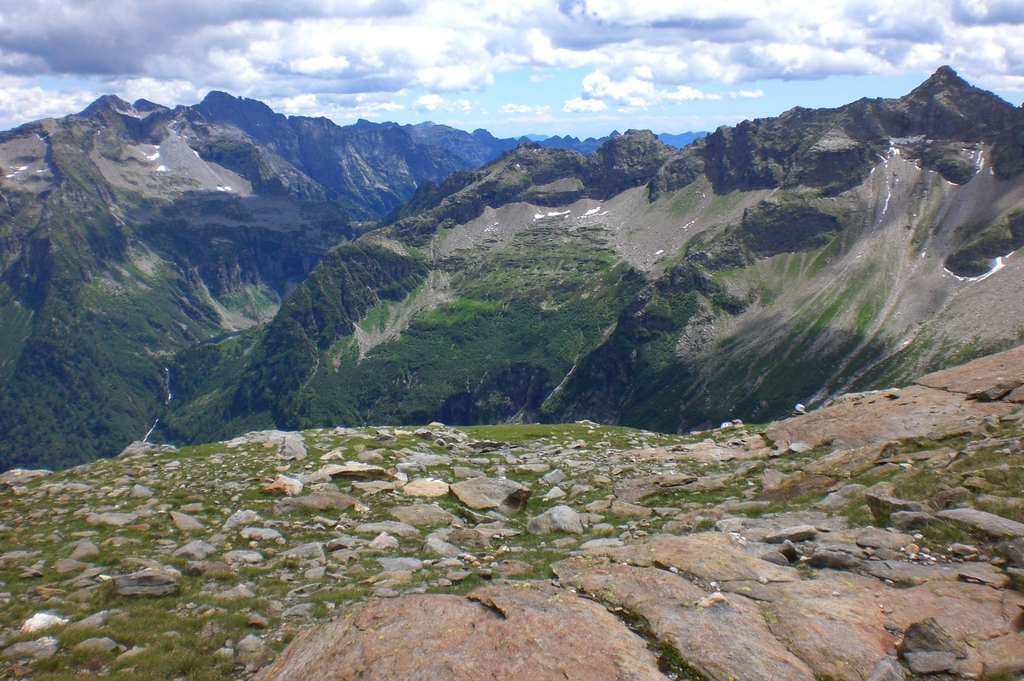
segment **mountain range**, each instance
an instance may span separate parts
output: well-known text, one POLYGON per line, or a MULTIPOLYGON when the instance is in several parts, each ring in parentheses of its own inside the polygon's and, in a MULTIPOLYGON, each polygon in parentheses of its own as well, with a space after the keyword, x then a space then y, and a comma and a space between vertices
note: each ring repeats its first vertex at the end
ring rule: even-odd
POLYGON ((836 109, 794 109, 776 117, 725 126, 678 149, 646 131, 628 131, 602 141, 549 138, 540 144, 433 126, 361 123, 343 128, 323 119, 280 116, 261 103, 214 92, 195 107, 166 107, 105 96, 78 115, 33 123, 0 135, 3 201, 0 205, 0 467, 66 466, 113 454, 142 435, 182 443, 210 441, 257 429, 443 421, 449 424, 589 420, 676 433, 733 418, 763 422, 847 391, 900 383, 932 370, 1020 344, 1024 338, 1021 265, 1014 254, 1024 242, 1024 110, 969 84, 945 67, 900 99, 864 99, 836 109))

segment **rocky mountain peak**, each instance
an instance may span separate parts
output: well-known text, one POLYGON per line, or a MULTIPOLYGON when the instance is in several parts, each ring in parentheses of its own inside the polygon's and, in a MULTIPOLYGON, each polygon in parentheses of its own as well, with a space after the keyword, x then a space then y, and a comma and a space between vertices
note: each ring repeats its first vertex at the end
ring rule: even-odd
POLYGON ((1014 106, 992 93, 973 86, 962 78, 950 67, 943 66, 910 93, 898 100, 897 109, 901 108, 909 115, 911 134, 922 134, 931 138, 990 142, 1014 115, 1014 106))
POLYGON ((132 104, 114 95, 103 95, 93 102, 76 116, 84 118, 94 117, 109 112, 124 115, 137 116, 138 113, 132 104))

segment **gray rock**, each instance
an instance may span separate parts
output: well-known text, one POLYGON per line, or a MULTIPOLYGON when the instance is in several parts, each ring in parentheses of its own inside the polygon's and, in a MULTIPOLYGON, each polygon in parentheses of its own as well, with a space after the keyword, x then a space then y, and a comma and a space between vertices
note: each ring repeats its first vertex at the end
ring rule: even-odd
POLYGON ((902 641, 899 647, 899 652, 904 655, 916 652, 941 652, 950 653, 959 658, 966 657, 966 653, 963 647, 933 619, 927 619, 911 624, 906 630, 902 641))
POLYGON ((786 567, 790 566, 790 561, 781 553, 777 550, 772 550, 764 553, 759 556, 761 559, 774 564, 786 567))
POLYGON ((172 553, 173 557, 182 557, 188 560, 199 561, 205 560, 209 555, 217 551, 216 547, 208 543, 201 540, 195 540, 181 547, 172 553))
POLYGON ((545 534, 553 532, 565 532, 577 534, 583 534, 583 527, 579 514, 568 506, 558 505, 535 517, 531 518, 527 524, 527 531, 533 534, 545 534))
POLYGON ((118 649, 118 644, 112 639, 108 637, 97 637, 87 639, 74 646, 75 650, 93 653, 111 653, 118 649))
POLYGON ((247 527, 242 529, 239 533, 243 538, 254 541, 259 541, 283 539, 282 534, 273 528, 253 527, 247 527))
POLYGON ((16 643, 4 649, 3 654, 6 657, 18 658, 25 657, 31 657, 37 659, 45 659, 54 655, 58 651, 59 644, 56 638, 47 636, 35 640, 16 643))
POLYGON ((620 539, 616 537, 605 537, 590 540, 583 543, 580 547, 580 549, 586 550, 610 548, 615 548, 624 546, 624 542, 620 539))
POLYGON ((302 434, 295 432, 289 432, 284 434, 279 451, 281 458, 285 460, 304 460, 307 455, 307 451, 302 434))
POLYGON ((847 570, 855 568, 861 565, 861 560, 851 555, 841 551, 823 550, 816 550, 812 555, 809 562, 812 567, 819 568, 827 568, 841 570, 847 570))
POLYGON ((178 587, 177 575, 169 571, 152 568, 148 568, 137 572, 126 575, 120 575, 113 578, 113 589, 119 596, 163 596, 174 592, 178 587))
POLYGON ((232 514, 225 522, 223 526, 223 530, 228 531, 240 525, 247 525, 258 522, 264 521, 257 513, 251 510, 239 510, 232 514))
POLYGON ((414 537, 420 535, 420 530, 412 526, 405 523, 393 521, 381 521, 383 522, 364 523, 357 526, 353 531, 358 534, 375 534, 386 533, 403 537, 414 537))
POLYGON ((922 652, 906 653, 904 657, 913 673, 919 675, 931 674, 950 671, 956 667, 957 661, 956 655, 952 653, 936 651, 926 651, 922 652))
POLYGON ((423 568, 423 561, 413 557, 396 557, 392 558, 386 557, 376 559, 378 563, 385 571, 394 572, 399 572, 403 571, 414 572, 423 568))
POLYGON ((65 631, 71 632, 82 629, 95 628, 102 628, 105 624, 106 619, 109 617, 123 614, 118 610, 105 610, 93 614, 69 625, 65 631))
POLYGON ((265 644, 262 639, 254 635, 248 635, 236 644, 235 649, 235 657, 236 663, 244 666, 247 671, 252 672, 272 662, 274 658, 274 654, 265 644))
POLYGON ((230 589, 219 593, 213 597, 217 600, 236 600, 250 598, 255 598, 255 594, 244 585, 239 584, 230 589))
POLYGON ((810 540, 817 536, 817 531, 815 527, 811 525, 799 525, 782 529, 764 536, 763 541, 772 544, 780 544, 787 541, 794 542, 798 542, 810 540))
POLYGON ((1012 565, 1017 568, 1024 568, 1024 538, 1018 538, 1008 544, 1007 549, 1007 555, 1012 565))
POLYGON ((382 532, 370 542, 368 546, 371 549, 385 551, 397 549, 400 545, 398 539, 386 532, 382 532))
POLYGON ((505 514, 512 515, 523 511, 531 494, 531 490, 510 479, 482 478, 473 478, 451 485, 450 490, 462 503, 473 509, 496 509, 505 514))
POLYGON ((876 520, 887 521, 893 512, 908 512, 929 513, 933 510, 925 503, 900 499, 887 494, 882 494, 867 492, 865 496, 868 506, 876 520))
POLYGON ((273 510, 274 514, 283 514, 305 509, 323 511, 342 511, 352 507, 358 502, 353 497, 334 490, 324 490, 300 497, 287 497, 275 504, 273 510))
POLYGON ((936 515, 941 518, 959 521, 993 535, 1002 536, 1024 537, 1024 524, 987 512, 966 508, 939 511, 936 515))
POLYGON ((229 564, 240 562, 251 564, 258 563, 263 561, 263 555, 257 551, 251 550, 233 550, 224 554, 224 560, 229 564))
POLYGON ((41 469, 30 470, 26 469, 12 469, 0 474, 0 490, 6 489, 10 487, 25 485, 35 479, 49 475, 52 471, 41 469))
POLYGON ((54 570, 59 573, 64 573, 91 567, 93 565, 68 558, 56 561, 53 565, 54 570))
POLYGON ((454 517, 436 504, 414 504, 410 506, 396 507, 391 509, 390 514, 399 521, 411 525, 429 525, 448 524, 454 517))
POLYGON ((153 492, 148 488, 140 484, 135 484, 129 492, 129 496, 133 498, 149 498, 153 496, 153 492))
POLYGON ((320 472, 330 476, 332 478, 341 478, 360 481, 389 480, 392 476, 388 471, 381 467, 363 463, 350 461, 343 464, 329 464, 320 469, 320 472))
POLYGON ((325 554, 323 546, 320 542, 312 542, 297 546, 286 551, 282 554, 285 558, 298 560, 303 559, 316 559, 322 561, 326 560, 325 554))
POLYGON ((462 553, 462 550, 458 547, 437 536, 429 536, 423 545, 423 549, 426 553, 443 557, 455 557, 462 553))
POLYGON ((878 661, 865 681, 904 681, 905 676, 902 668, 894 658, 885 657, 878 661))
POLYGON ((929 512, 898 511, 893 513, 889 516, 890 522, 894 527, 903 531, 922 528, 934 521, 934 516, 929 512))
POLYGON ((539 482, 545 485, 554 485, 563 481, 566 477, 562 470, 557 468, 552 470, 539 479, 539 482))
POLYGON ((138 520, 139 516, 135 513, 104 512, 99 514, 93 513, 86 516, 87 522, 92 525, 96 525, 105 524, 120 527, 138 520))
POLYGON ((92 542, 86 539, 82 539, 72 545, 76 547, 70 556, 71 560, 77 560, 93 556, 99 555, 100 552, 97 546, 92 542))

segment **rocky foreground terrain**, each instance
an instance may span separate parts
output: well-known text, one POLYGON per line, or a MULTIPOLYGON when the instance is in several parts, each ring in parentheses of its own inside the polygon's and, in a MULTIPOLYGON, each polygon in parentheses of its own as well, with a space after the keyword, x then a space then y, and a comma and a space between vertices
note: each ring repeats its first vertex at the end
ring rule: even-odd
POLYGON ((115 458, 61 472, 16 470, 0 475, 0 678, 257 679, 357 678, 500 679, 791 679, 1018 678, 1024 673, 1024 348, 920 378, 912 387, 843 396, 824 408, 760 428, 733 422, 691 436, 672 436, 582 422, 569 425, 333 429, 255 432, 223 443, 183 448, 136 443, 115 458))

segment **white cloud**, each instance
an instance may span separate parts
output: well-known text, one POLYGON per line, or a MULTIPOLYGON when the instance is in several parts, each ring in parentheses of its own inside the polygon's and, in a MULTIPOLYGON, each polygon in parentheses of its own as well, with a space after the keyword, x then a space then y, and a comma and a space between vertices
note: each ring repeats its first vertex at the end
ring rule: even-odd
POLYGON ((602 100, 596 99, 574 98, 565 102, 562 111, 568 113, 594 113, 606 110, 608 107, 602 100))
POLYGON ((534 106, 519 104, 504 104, 499 107, 499 113, 508 114, 531 114, 538 115, 546 113, 550 110, 550 106, 534 106))
POLYGON ((428 94, 418 97, 413 104, 413 109, 420 111, 433 112, 437 111, 442 112, 468 112, 472 110, 472 105, 468 100, 460 99, 450 101, 437 94, 428 94))
POLYGON ((512 4, 501 0, 221 0, 0 0, 0 82, 11 96, 0 113, 10 120, 28 120, 43 113, 60 114, 97 94, 113 91, 126 97, 135 93, 166 104, 188 103, 212 88, 279 103, 305 114, 370 106, 350 99, 362 95, 393 102, 424 93, 446 98, 443 103, 420 102, 417 110, 466 111, 466 94, 491 88, 496 72, 525 69, 536 83, 557 69, 580 68, 589 71, 578 97, 566 103, 567 111, 593 112, 604 106, 639 108, 711 98, 707 82, 729 85, 728 97, 747 98, 757 92, 747 84, 766 79, 818 79, 833 75, 890 75, 929 71, 947 62, 974 83, 1005 89, 1024 88, 1024 3, 1017 0, 865 0, 830 3, 808 0, 719 0, 713 4, 683 0, 520 0, 512 4), (49 83, 55 80, 68 86, 58 92, 49 83))

